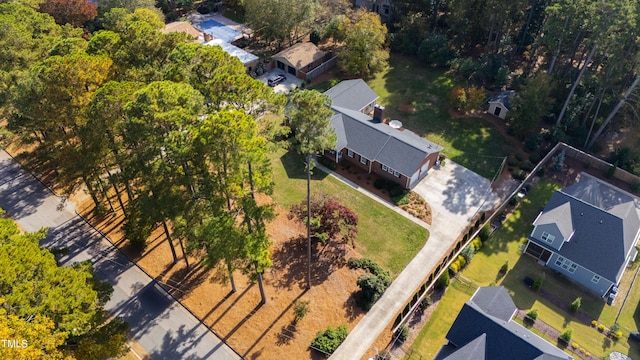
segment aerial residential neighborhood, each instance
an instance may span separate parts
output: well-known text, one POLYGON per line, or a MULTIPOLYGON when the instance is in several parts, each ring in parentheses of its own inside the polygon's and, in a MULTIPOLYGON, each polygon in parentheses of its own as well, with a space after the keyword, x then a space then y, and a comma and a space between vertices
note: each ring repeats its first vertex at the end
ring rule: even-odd
POLYGON ((315 360, 640 359, 640 134, 637 124, 640 34, 640 3, 628 0, 595 1, 251 0, 206 1, 0 0, 0 359, 311 359, 315 360))

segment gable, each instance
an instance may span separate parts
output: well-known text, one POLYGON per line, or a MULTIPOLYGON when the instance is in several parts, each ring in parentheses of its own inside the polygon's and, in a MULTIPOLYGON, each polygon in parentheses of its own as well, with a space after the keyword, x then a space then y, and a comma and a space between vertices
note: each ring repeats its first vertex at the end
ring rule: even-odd
POLYGON ((332 99, 332 105, 357 111, 360 111, 368 105, 376 101, 380 97, 361 79, 356 79, 352 80, 344 80, 335 86, 326 91, 325 94, 332 99))
POLYGON ((332 117, 332 123, 336 129, 337 143, 346 145, 338 150, 346 147, 372 161, 377 161, 386 165, 409 177, 417 171, 426 157, 441 150, 441 147, 426 140, 407 130, 402 131, 395 129, 384 123, 376 122, 370 117, 358 111, 332 106, 333 111, 341 115, 332 117))

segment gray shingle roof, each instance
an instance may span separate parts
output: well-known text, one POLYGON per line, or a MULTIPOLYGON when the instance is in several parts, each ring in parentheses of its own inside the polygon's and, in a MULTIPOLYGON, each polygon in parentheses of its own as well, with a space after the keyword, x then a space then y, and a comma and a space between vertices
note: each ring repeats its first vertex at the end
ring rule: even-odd
POLYGON ((355 79, 353 80, 345 80, 325 92, 332 100, 333 105, 351 110, 360 111, 367 106, 379 98, 379 96, 361 79, 355 79))
POLYGON ((485 314, 490 315, 498 319, 505 321, 510 321, 517 309, 517 308, 511 297, 502 286, 491 286, 487 287, 483 287, 479 288, 470 300, 486 313, 485 314))
MULTIPOLYGON (((523 360, 560 359, 573 359, 568 354, 534 334, 527 329, 509 319, 505 320, 484 311, 483 306, 487 306, 495 312, 501 303, 510 309, 513 303, 505 288, 503 286, 479 288, 473 298, 464 305, 446 337, 453 345, 457 346, 457 350, 453 352, 449 350, 439 353, 436 360, 463 360, 470 359, 467 355, 467 345, 472 343, 475 349, 484 349, 484 353, 476 354, 475 359, 519 359, 523 360)), ((500 315, 503 311, 497 311, 496 314, 500 315)))
POLYGON ((507 90, 501 92, 497 94, 488 101, 490 103, 500 103, 504 105, 504 106, 507 110, 511 110, 511 106, 509 102, 509 101, 512 97, 516 95, 515 91, 513 90, 507 90))
POLYGON ((570 238, 571 234, 574 232, 574 228, 572 219, 571 214, 571 202, 566 202, 566 203, 544 212, 535 220, 533 224, 536 225, 555 224, 558 228, 562 235, 565 240, 570 238))
POLYGON ((374 121, 369 116, 357 111, 332 105, 332 109, 337 113, 331 119, 332 124, 336 130, 337 140, 336 151, 346 147, 370 160, 374 160, 384 164, 409 177, 419 169, 421 163, 428 155, 441 151, 441 147, 423 138, 408 130, 400 130, 392 128, 386 124, 374 121))
MULTIPOLYGON (((557 218, 557 224, 562 227, 571 222, 575 232, 570 241, 564 243, 558 254, 576 263, 613 282, 618 283, 626 267, 626 260, 630 252, 634 248, 636 237, 640 229, 640 204, 638 199, 614 186, 582 173, 575 184, 553 193, 542 214, 539 219, 561 207, 565 207, 570 203, 570 210, 564 218, 557 218)), ((545 242, 535 241, 545 247, 545 242)))

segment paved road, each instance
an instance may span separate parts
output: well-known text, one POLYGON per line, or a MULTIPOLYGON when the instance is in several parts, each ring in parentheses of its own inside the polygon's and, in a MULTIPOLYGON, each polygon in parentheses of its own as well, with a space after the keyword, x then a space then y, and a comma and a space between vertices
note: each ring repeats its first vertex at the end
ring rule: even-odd
POLYGON ((41 245, 48 247, 66 247, 71 251, 60 260, 66 265, 89 259, 93 262, 96 275, 114 285, 114 293, 105 307, 112 315, 122 317, 131 325, 130 336, 138 342, 151 358, 156 360, 199 359, 230 360, 242 358, 202 324, 152 279, 75 214, 74 206, 71 202, 64 203, 30 175, 19 167, 4 150, 0 150, 0 205, 25 231, 35 231, 43 227, 49 227, 49 233, 41 245))
POLYGON ((426 199, 431 206, 433 223, 429 227, 429 238, 425 245, 417 255, 397 277, 383 295, 358 323, 345 340, 329 359, 331 360, 343 360, 366 359, 374 357, 375 351, 370 348, 378 337, 395 318, 433 270, 438 266, 441 260, 480 207, 486 210, 496 205, 500 200, 490 192, 485 191, 489 188, 489 181, 449 160, 446 167, 439 170, 432 169, 427 177, 420 182, 414 190, 426 199))

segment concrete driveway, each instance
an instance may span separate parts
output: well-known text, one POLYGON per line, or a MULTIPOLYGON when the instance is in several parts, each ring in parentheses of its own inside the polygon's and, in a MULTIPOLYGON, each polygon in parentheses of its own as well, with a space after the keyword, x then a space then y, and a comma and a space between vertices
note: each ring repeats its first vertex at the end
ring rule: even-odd
POLYGON ((202 359, 219 360, 240 360, 240 356, 195 317, 153 279, 144 272, 75 213, 72 203, 52 194, 14 161, 4 150, 0 150, 0 206, 26 231, 32 232, 46 226, 50 230, 40 245, 49 248, 66 248, 70 251, 57 259, 64 266, 91 259, 97 277, 110 283, 115 290, 104 308, 112 315, 121 317, 131 325, 129 334, 146 352, 149 357, 155 360, 198 360, 202 359))
POLYGON ((272 70, 256 78, 266 84, 269 77, 277 75, 281 75, 285 76, 285 80, 281 83, 273 87, 275 93, 283 93, 285 94, 290 92, 297 88, 299 88, 303 82, 303 80, 296 77, 294 75, 285 73, 283 70, 277 69, 272 69, 272 70))
POLYGON ((426 177, 421 180, 413 190, 427 201, 431 207, 433 221, 431 231, 438 232, 451 238, 455 238, 463 229, 478 211, 488 210, 498 203, 499 199, 490 189, 490 181, 468 169, 448 159, 444 167, 430 169, 426 177))

